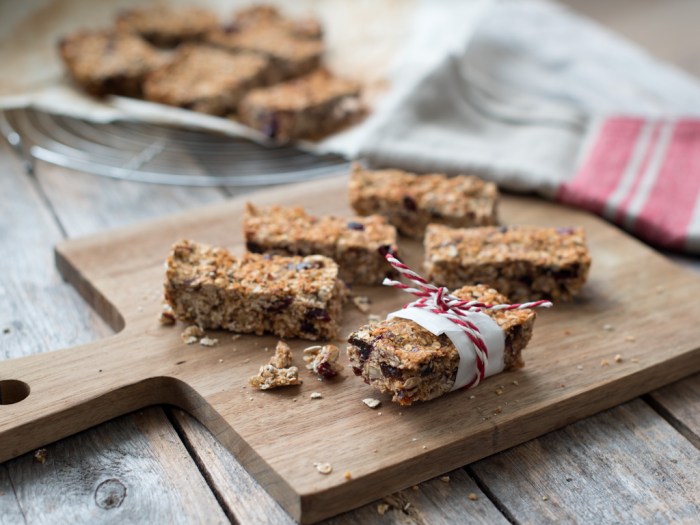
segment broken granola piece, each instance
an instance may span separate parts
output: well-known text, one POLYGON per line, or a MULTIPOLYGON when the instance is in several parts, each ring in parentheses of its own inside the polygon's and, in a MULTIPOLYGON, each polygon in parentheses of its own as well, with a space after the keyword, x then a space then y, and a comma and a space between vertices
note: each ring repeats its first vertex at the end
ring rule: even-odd
POLYGON ((380 284, 385 277, 395 277, 396 273, 386 262, 384 255, 389 252, 397 256, 396 229, 379 216, 342 218, 334 216, 326 216, 318 217, 307 214, 303 208, 274 206, 263 208, 258 208, 247 202, 244 218, 244 233, 248 250, 252 252, 286 255, 306 255, 317 254, 332 258, 340 267, 339 277, 348 284, 380 284))
POLYGON ((197 325, 191 325, 186 328, 180 335, 181 339, 188 345, 193 344, 197 342, 206 335, 204 331, 197 325))
POLYGON ((307 363, 306 368, 326 379, 330 379, 336 376, 342 370, 342 366, 337 362, 340 354, 339 349, 334 345, 325 345, 323 346, 314 346, 304 349, 304 355, 303 359, 307 363))
POLYGON ((270 364, 271 364, 278 368, 286 368, 291 366, 292 360, 292 354, 291 349, 288 344, 281 340, 277 343, 274 356, 270 360, 270 364))
POLYGON ((225 32, 232 33, 248 30, 254 28, 275 27, 287 32, 292 36, 299 38, 322 39, 322 28, 320 23, 317 19, 308 17, 307 18, 293 19, 288 18, 282 15, 276 7, 271 5, 257 5, 237 12, 234 21, 231 25, 224 28, 225 32))
POLYGON ((424 242, 425 248, 425 265, 430 282, 451 288, 480 283, 491 285, 516 302, 532 301, 544 298, 559 300, 570 300, 581 288, 586 280, 591 263, 591 258, 586 246, 584 229, 580 228, 551 228, 528 226, 461 228, 457 229, 431 223, 427 229, 424 242))
POLYGON ((278 368, 271 364, 260 366, 259 375, 253 376, 249 379, 250 386, 262 390, 266 390, 280 387, 300 385, 302 382, 298 376, 298 368, 294 366, 283 368, 278 368))
MULTIPOLYGON (((353 372, 378 391, 392 393, 392 401, 404 405, 409 405, 417 401, 425 401, 436 398, 450 392, 454 384, 460 359, 459 353, 447 335, 437 336, 411 320, 396 317, 364 326, 349 335, 347 352, 353 372)), ((505 334, 504 369, 516 368, 523 365, 521 353, 531 338, 536 313, 532 309, 512 310, 488 310, 482 311, 494 320, 505 334)), ((489 287, 481 285, 464 287, 452 293, 458 298, 469 301, 476 300, 489 304, 508 304, 508 299, 489 287)))
POLYGON ((346 287, 338 277, 338 265, 329 258, 316 255, 304 257, 288 257, 252 254, 234 257, 225 249, 206 246, 189 241, 182 241, 174 245, 166 264, 165 298, 179 320, 194 323, 205 329, 225 329, 241 333, 272 333, 285 338, 296 337, 313 340, 333 340, 339 331, 342 305, 347 293, 346 287))
POLYGON ((379 170, 367 170, 357 163, 353 165, 349 187, 350 202, 354 210, 361 215, 377 214, 385 216, 391 224, 395 225, 401 234, 412 238, 421 239, 429 223, 445 224, 456 227, 471 227, 497 224, 497 206, 499 195, 497 187, 494 183, 484 181, 473 175, 462 175, 451 177, 441 174, 418 175, 395 169, 379 170))
POLYGON ((163 309, 159 317, 159 324, 166 326, 173 325, 176 323, 176 319, 171 307, 167 304, 163 304, 163 309))

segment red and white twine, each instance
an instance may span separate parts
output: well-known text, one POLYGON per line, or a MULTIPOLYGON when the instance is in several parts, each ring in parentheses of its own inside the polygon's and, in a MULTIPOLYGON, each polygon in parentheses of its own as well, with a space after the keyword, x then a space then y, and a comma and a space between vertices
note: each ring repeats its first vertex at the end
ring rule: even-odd
POLYGON ((469 320, 469 314, 473 312, 479 312, 483 310, 512 310, 529 309, 539 307, 547 308, 553 306, 550 301, 545 300, 516 304, 488 304, 477 301, 466 301, 449 294, 448 288, 435 286, 419 275, 391 254, 387 253, 385 258, 403 277, 415 283, 419 288, 411 287, 398 281, 387 278, 383 280, 384 285, 398 288, 419 298, 413 302, 407 304, 402 308, 424 308, 433 313, 441 315, 447 318, 462 329, 474 346, 476 357, 477 373, 474 379, 463 388, 471 388, 477 385, 484 379, 488 360, 488 349, 477 326, 469 320))

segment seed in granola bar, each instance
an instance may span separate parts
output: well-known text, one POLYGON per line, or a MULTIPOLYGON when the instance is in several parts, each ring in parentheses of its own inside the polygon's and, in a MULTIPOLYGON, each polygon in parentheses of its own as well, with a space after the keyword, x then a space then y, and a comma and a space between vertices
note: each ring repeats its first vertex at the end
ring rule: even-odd
POLYGON ((313 319, 318 319, 322 321, 326 322, 331 320, 330 316, 327 311, 327 310, 319 308, 309 308, 306 313, 307 316, 313 319))
POLYGON ((314 465, 319 473, 326 475, 330 474, 332 471, 332 467, 330 463, 322 462, 316 462, 318 463, 314 463, 314 465))
POLYGON ((381 401, 377 399, 371 398, 366 398, 362 400, 364 404, 373 409, 377 408, 381 403, 381 401))

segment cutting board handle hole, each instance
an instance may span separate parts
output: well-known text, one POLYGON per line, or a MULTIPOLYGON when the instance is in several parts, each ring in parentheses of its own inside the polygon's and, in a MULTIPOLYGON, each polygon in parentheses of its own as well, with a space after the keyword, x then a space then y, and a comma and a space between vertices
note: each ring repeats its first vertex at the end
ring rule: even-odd
POLYGON ((30 392, 30 388, 28 384, 22 381, 12 379, 8 380, 0 380, 0 405, 8 405, 20 402, 28 397, 30 392))

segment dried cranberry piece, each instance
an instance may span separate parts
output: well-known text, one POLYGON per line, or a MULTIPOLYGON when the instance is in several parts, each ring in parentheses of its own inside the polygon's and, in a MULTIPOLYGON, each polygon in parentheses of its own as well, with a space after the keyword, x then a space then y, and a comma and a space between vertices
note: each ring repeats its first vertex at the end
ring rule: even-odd
POLYGON ((267 307, 267 312, 273 314, 281 313, 285 310, 291 305, 293 301, 293 297, 287 297, 276 300, 267 307))
POLYGON ((391 245, 380 245, 377 249, 378 253, 383 256, 384 256, 388 253, 390 253, 395 256, 397 256, 391 245))
POLYGON ((430 375, 433 371, 432 363, 428 363, 427 365, 423 366, 420 370, 420 376, 423 377, 430 375))
POLYGON ((316 372, 323 377, 327 379, 331 379, 337 375, 337 372, 326 362, 324 362, 319 364, 316 368, 316 372))
POLYGON ((399 378, 403 375, 399 368, 389 365, 385 363, 380 363, 380 367, 382 374, 386 377, 395 378, 399 378))
POLYGON ((364 362, 368 359, 374 348, 371 344, 364 341, 360 339, 355 338, 351 338, 348 342, 359 349, 360 360, 364 362))
POLYGON ((330 321, 331 318, 327 310, 319 308, 312 308, 306 311, 306 316, 308 317, 326 322, 330 321))
POLYGON ((351 221, 347 223, 347 228, 358 231, 364 231, 365 229, 364 225, 360 223, 353 221, 351 221))
POLYGON ((277 117, 272 113, 265 116, 268 117, 264 119, 264 123, 262 127, 262 132, 269 138, 274 139, 277 135, 279 128, 277 117))
POLYGON ((256 253, 261 253, 264 251, 263 247, 259 244, 255 242, 251 241, 247 241, 246 244, 246 248, 249 252, 256 253))
POLYGON ((226 34, 230 34, 238 32, 241 29, 239 24, 235 22, 231 22, 227 24, 225 24, 222 28, 223 32, 226 34))
POLYGON ((403 207, 410 211, 416 211, 417 207, 417 203, 416 202, 412 197, 408 196, 404 196, 403 201, 403 207))
POLYGON ((307 320, 302 320, 300 324, 300 330, 301 332, 313 335, 317 334, 317 330, 315 326, 307 320))
POLYGON ((357 376, 361 376, 362 374, 362 369, 358 367, 352 367, 352 369, 353 373, 357 376))

